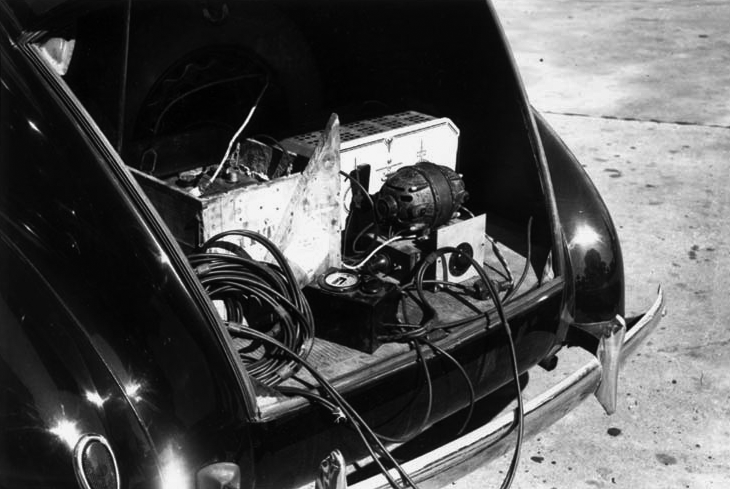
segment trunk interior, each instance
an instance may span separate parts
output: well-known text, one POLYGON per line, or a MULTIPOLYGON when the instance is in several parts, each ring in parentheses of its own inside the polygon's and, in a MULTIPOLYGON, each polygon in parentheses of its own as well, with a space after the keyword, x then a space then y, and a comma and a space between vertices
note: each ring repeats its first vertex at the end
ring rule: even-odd
MULTIPOLYGON (((562 294, 561 264, 555 260, 555 225, 551 197, 546 193, 528 107, 495 16, 485 1, 444 2, 319 2, 314 10, 302 2, 237 2, 222 10, 211 7, 201 11, 195 2, 134 2, 127 26, 124 6, 93 9, 64 26, 63 34, 76 40, 75 53, 64 79, 122 156, 184 250, 189 253, 222 226, 205 227, 210 201, 190 197, 188 178, 200 177, 200 168, 215 168, 231 135, 255 105, 257 110, 242 136, 256 141, 236 150, 252 168, 263 156, 271 181, 304 172, 311 153, 300 144, 308 134, 322 132, 331 114, 339 115, 343 165, 346 145, 354 155, 358 143, 382 136, 386 145, 419 124, 427 126, 408 166, 438 155, 448 161, 430 161, 449 166, 462 180, 469 197, 439 229, 419 230, 421 238, 441 236, 447 246, 483 247, 481 268, 502 290, 506 311, 523 346, 519 364, 523 370, 540 361, 556 341, 562 294), (543 296, 551 309, 540 314, 553 322, 541 325, 525 318, 543 296), (273 154, 281 161, 290 157, 288 171, 276 173, 273 154), (404 114, 415 117, 411 122, 391 122, 404 114), (452 132, 436 133, 440 121, 452 132), (453 226, 473 220, 463 232, 453 226), (381 126, 369 132, 362 121, 381 126), (515 290, 507 293, 510 274, 515 290), (493 250, 492 240, 503 256, 502 260, 493 250)), ((459 323, 424 337, 463 364, 479 396, 493 391, 511 378, 504 368, 476 364, 501 361, 503 354, 484 347, 480 358, 469 358, 468 351, 495 331, 500 322, 480 276, 470 271, 464 279, 463 264, 443 260, 443 270, 426 272, 426 280, 452 278, 456 285, 431 284, 420 298, 410 285, 419 266, 399 264, 423 258, 438 245, 432 241, 413 252, 415 240, 385 255, 399 266, 348 275, 339 263, 367 260, 358 240, 368 253, 401 233, 390 229, 380 237, 369 228, 372 212, 349 182, 382 171, 387 177, 394 173, 385 161, 355 160, 342 189, 345 212, 336 227, 338 281, 379 279, 378 300, 364 299, 346 315, 356 292, 332 282, 307 291, 318 332, 307 360, 342 392, 365 392, 393 373, 408 369, 416 377, 419 354, 406 334, 395 341, 387 338, 390 327, 401 332, 410 325, 459 323), (398 299, 380 292, 383 287, 398 291, 398 299), (347 333, 349 322, 362 330, 347 333), (347 334, 366 337, 351 342, 347 334)), ((302 369, 275 386, 252 379, 262 421, 290 415, 307 405, 304 398, 282 394, 288 388, 311 390, 317 382, 302 369)), ((273 183, 254 181, 248 173, 242 182, 235 176, 210 189, 221 194, 262 183, 261 213, 281 211, 273 183)), ((438 367, 445 356, 432 347, 420 359, 435 371, 444 370, 459 383, 456 366, 438 367)), ((231 345, 244 357, 260 358, 272 352, 251 347, 251 341, 234 338, 231 345)), ((469 396, 462 387, 442 416, 468 405, 469 396)), ((213 301, 225 319, 229 314, 224 303, 213 301)), ((378 203, 378 188, 367 190, 378 203)), ((311 283, 328 273, 320 270, 311 283)))

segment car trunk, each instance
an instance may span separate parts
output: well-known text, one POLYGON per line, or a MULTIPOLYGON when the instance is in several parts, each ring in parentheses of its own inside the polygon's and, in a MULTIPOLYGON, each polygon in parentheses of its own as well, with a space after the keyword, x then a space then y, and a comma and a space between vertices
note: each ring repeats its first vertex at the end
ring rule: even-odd
MULTIPOLYGON (((459 130, 456 170, 462 175, 470 196, 466 205, 474 215, 486 214, 486 232, 497 241, 515 276, 527 269, 527 278, 505 308, 517 342, 522 370, 536 364, 559 342, 563 287, 559 249, 555 248, 556 224, 548 178, 543 169, 527 102, 496 19, 487 3, 463 1, 449 3, 448 9, 440 2, 318 2, 315 9, 296 1, 276 4, 276 14, 287 19, 298 41, 305 46, 306 69, 299 77, 308 105, 290 104, 288 117, 283 117, 274 136, 286 139, 290 135, 322 130, 330 113, 337 113, 343 125, 409 111, 451 120, 459 130), (529 247, 530 263, 525 267, 529 247)), ((362 397, 374 420, 393 435, 404 435, 417 429, 425 406, 425 391, 414 401, 413 393, 425 384, 412 345, 387 341, 371 353, 318 337, 308 359, 341 391, 362 397)), ((442 323, 474 314, 474 310, 486 312, 488 317, 433 337, 434 344, 453 354, 466 369, 480 397, 511 380, 504 336, 492 300, 477 300, 466 293, 457 298, 439 291, 428 295, 442 323)), ((429 424, 468 405, 470 397, 458 370, 435 351, 424 351, 437 377, 441 373, 440 397, 429 424)), ((272 420, 302 410, 308 401, 281 395, 260 385, 257 394, 261 420, 272 420)), ((500 263, 488 245, 484 266, 493 280, 499 281, 500 263)), ((304 387, 315 384, 307 372, 301 371, 282 385, 304 387)), ((410 322, 418 322, 420 312, 413 299, 404 300, 411 312, 410 322)), ((348 322, 339 316, 330 320, 348 322)), ((476 278, 463 282, 469 287, 476 278)))
MULTIPOLYGON (((486 233, 503 253, 502 261, 486 241, 483 270, 496 282, 504 281, 503 262, 508 263, 516 282, 524 270, 524 279, 504 303, 522 373, 556 351, 566 334, 563 310, 568 293, 563 277, 563 252, 552 189, 529 106, 492 7, 482 2, 361 2, 317 2, 314 8, 302 2, 242 2, 223 7, 173 8, 173 3, 133 2, 128 29, 124 29, 125 5, 91 10, 72 21, 76 51, 65 80, 117 149, 184 251, 190 252, 203 241, 204 201, 189 196, 189 189, 175 187, 186 170, 217 163, 230 136, 258 97, 262 102, 245 135, 265 135, 257 140, 267 151, 294 154, 293 175, 298 174, 297 161, 311 156, 286 143, 323 129, 333 112, 340 118, 342 144, 346 130, 368 121, 386 121, 403 114, 418 114, 420 123, 447 120, 459 133, 452 161, 470 196, 464 207, 482 223, 470 235, 477 241, 486 233), (108 83, 90 82, 89 72, 106 78, 108 83)), ((395 439, 410 436, 474 403, 472 397, 481 398, 508 383, 513 377, 506 338, 493 301, 478 288, 479 276, 459 281, 460 287, 429 286, 421 298, 408 293, 398 300, 391 321, 402 324, 425 323, 424 299, 438 315, 433 320, 434 332, 425 337, 421 360, 413 342, 381 339, 374 344, 352 343, 336 335, 317 334, 307 359, 381 433, 395 439), (455 328, 439 329, 439 324, 471 317, 455 328)), ((278 474, 279 479, 260 482, 262 487, 301 482, 334 447, 342 449, 350 461, 364 454, 355 437, 305 397, 285 392, 288 387, 316 393, 316 382, 303 368, 276 386, 252 380, 248 396, 256 402, 255 420, 265 446, 258 462, 260 474, 278 474), (281 457, 304 451, 293 466, 281 468, 281 457)), ((330 313, 338 302, 353 299, 345 289, 340 296, 313 291, 307 296, 316 306, 316 331, 331 331, 363 324, 357 314, 330 313)), ((237 353, 251 342, 232 337, 230 345, 237 353)), ((281 208, 273 191, 262 203, 281 208)), ((382 311, 383 303, 370 302, 367 311, 382 311)), ((390 277, 402 287, 408 279, 390 277)), ((448 238, 447 244, 471 240, 448 238)))

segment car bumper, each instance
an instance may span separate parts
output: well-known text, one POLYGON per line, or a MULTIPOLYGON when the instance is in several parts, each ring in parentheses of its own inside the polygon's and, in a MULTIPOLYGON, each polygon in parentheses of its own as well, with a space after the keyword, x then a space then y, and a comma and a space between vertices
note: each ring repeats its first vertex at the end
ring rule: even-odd
MULTIPOLYGON (((515 445, 513 429, 515 421, 513 413, 509 412, 475 430, 432 451, 404 463, 403 467, 419 485, 423 489, 429 487, 441 487, 458 477, 509 451, 515 445)), ((596 394, 605 375, 599 358, 592 358, 561 381, 545 390, 525 403, 524 429, 526 437, 539 433, 566 414, 591 395, 596 394)), ((623 363, 644 341, 660 322, 665 310, 664 296, 660 287, 656 300, 650 309, 626 331, 619 353, 619 364, 623 363)), ((349 487, 353 489, 377 489, 389 487, 383 475, 377 475, 349 487)))

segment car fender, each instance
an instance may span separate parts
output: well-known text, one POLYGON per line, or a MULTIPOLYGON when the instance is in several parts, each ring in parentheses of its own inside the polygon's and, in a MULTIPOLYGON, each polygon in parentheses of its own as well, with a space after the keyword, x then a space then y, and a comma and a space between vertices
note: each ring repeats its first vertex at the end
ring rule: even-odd
MULTIPOLYGON (((0 231, 30 265, 93 347, 98 358, 132 404, 136 415, 159 455, 160 465, 174 476, 192 480, 199 469, 221 461, 249 466, 251 457, 247 427, 251 416, 242 378, 210 304, 205 303, 204 292, 153 212, 109 145, 39 57, 31 44, 15 42, 6 26, 14 25, 5 8, 0 6, 0 51, 2 66, 3 143, 0 174, 5 185, 0 197, 0 231)), ((0 282, 16 287, 28 280, 22 272, 17 281, 0 270, 0 282)), ((64 405, 84 405, 85 388, 64 405)), ((12 253, 0 253, 0 263, 12 253)), ((36 295, 31 287, 27 297, 36 295)), ((6 487, 30 487, 12 484, 6 487)))
POLYGON ((0 451, 0 487, 47 487, 70 488, 79 487, 82 469, 76 455, 90 436, 105 443, 113 456, 114 464, 104 465, 95 474, 108 479, 116 468, 117 487, 145 487, 159 480, 160 474, 154 448, 128 394, 106 366, 103 360, 63 306, 4 233, 0 234, 0 272, 5 279, 0 284, 0 381, 0 419, 0 440, 9 449, 0 451))
POLYGON ((575 292, 574 322, 587 323, 613 320, 617 315, 624 316, 625 285, 622 253, 616 229, 607 207, 595 186, 577 159, 547 122, 537 111, 533 111, 553 184, 556 203, 563 234, 575 292))

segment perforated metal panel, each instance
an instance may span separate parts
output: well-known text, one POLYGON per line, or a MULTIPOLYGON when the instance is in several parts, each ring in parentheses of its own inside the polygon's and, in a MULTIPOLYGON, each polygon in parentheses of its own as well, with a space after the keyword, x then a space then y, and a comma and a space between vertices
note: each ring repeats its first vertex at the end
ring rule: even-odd
MULTIPOLYGON (((367 165, 370 169, 370 180, 363 183, 372 195, 378 191, 387 177, 401 167, 424 161, 428 161, 455 169, 458 146, 459 130, 449 118, 439 118, 413 111, 408 111, 342 125, 340 130, 341 146, 341 170, 348 173, 360 166, 367 165)), ((321 135, 317 131, 292 137, 282 141, 282 146, 287 150, 306 157, 310 157, 321 135)), ((345 214, 351 197, 350 182, 343 178, 342 185, 342 207, 345 214)), ((346 222, 344 213, 341 222, 346 222)))
MULTIPOLYGON (((342 125, 340 134, 342 149, 345 150, 348 146, 346 143, 359 139, 380 134, 394 130, 432 121, 437 119, 431 116, 413 111, 407 111, 401 113, 374 118, 342 125)), ((294 151, 300 154, 307 154, 301 151, 312 151, 316 145, 320 136, 320 132, 311 132, 289 138, 283 143, 285 147, 295 147, 300 151, 294 151)))

